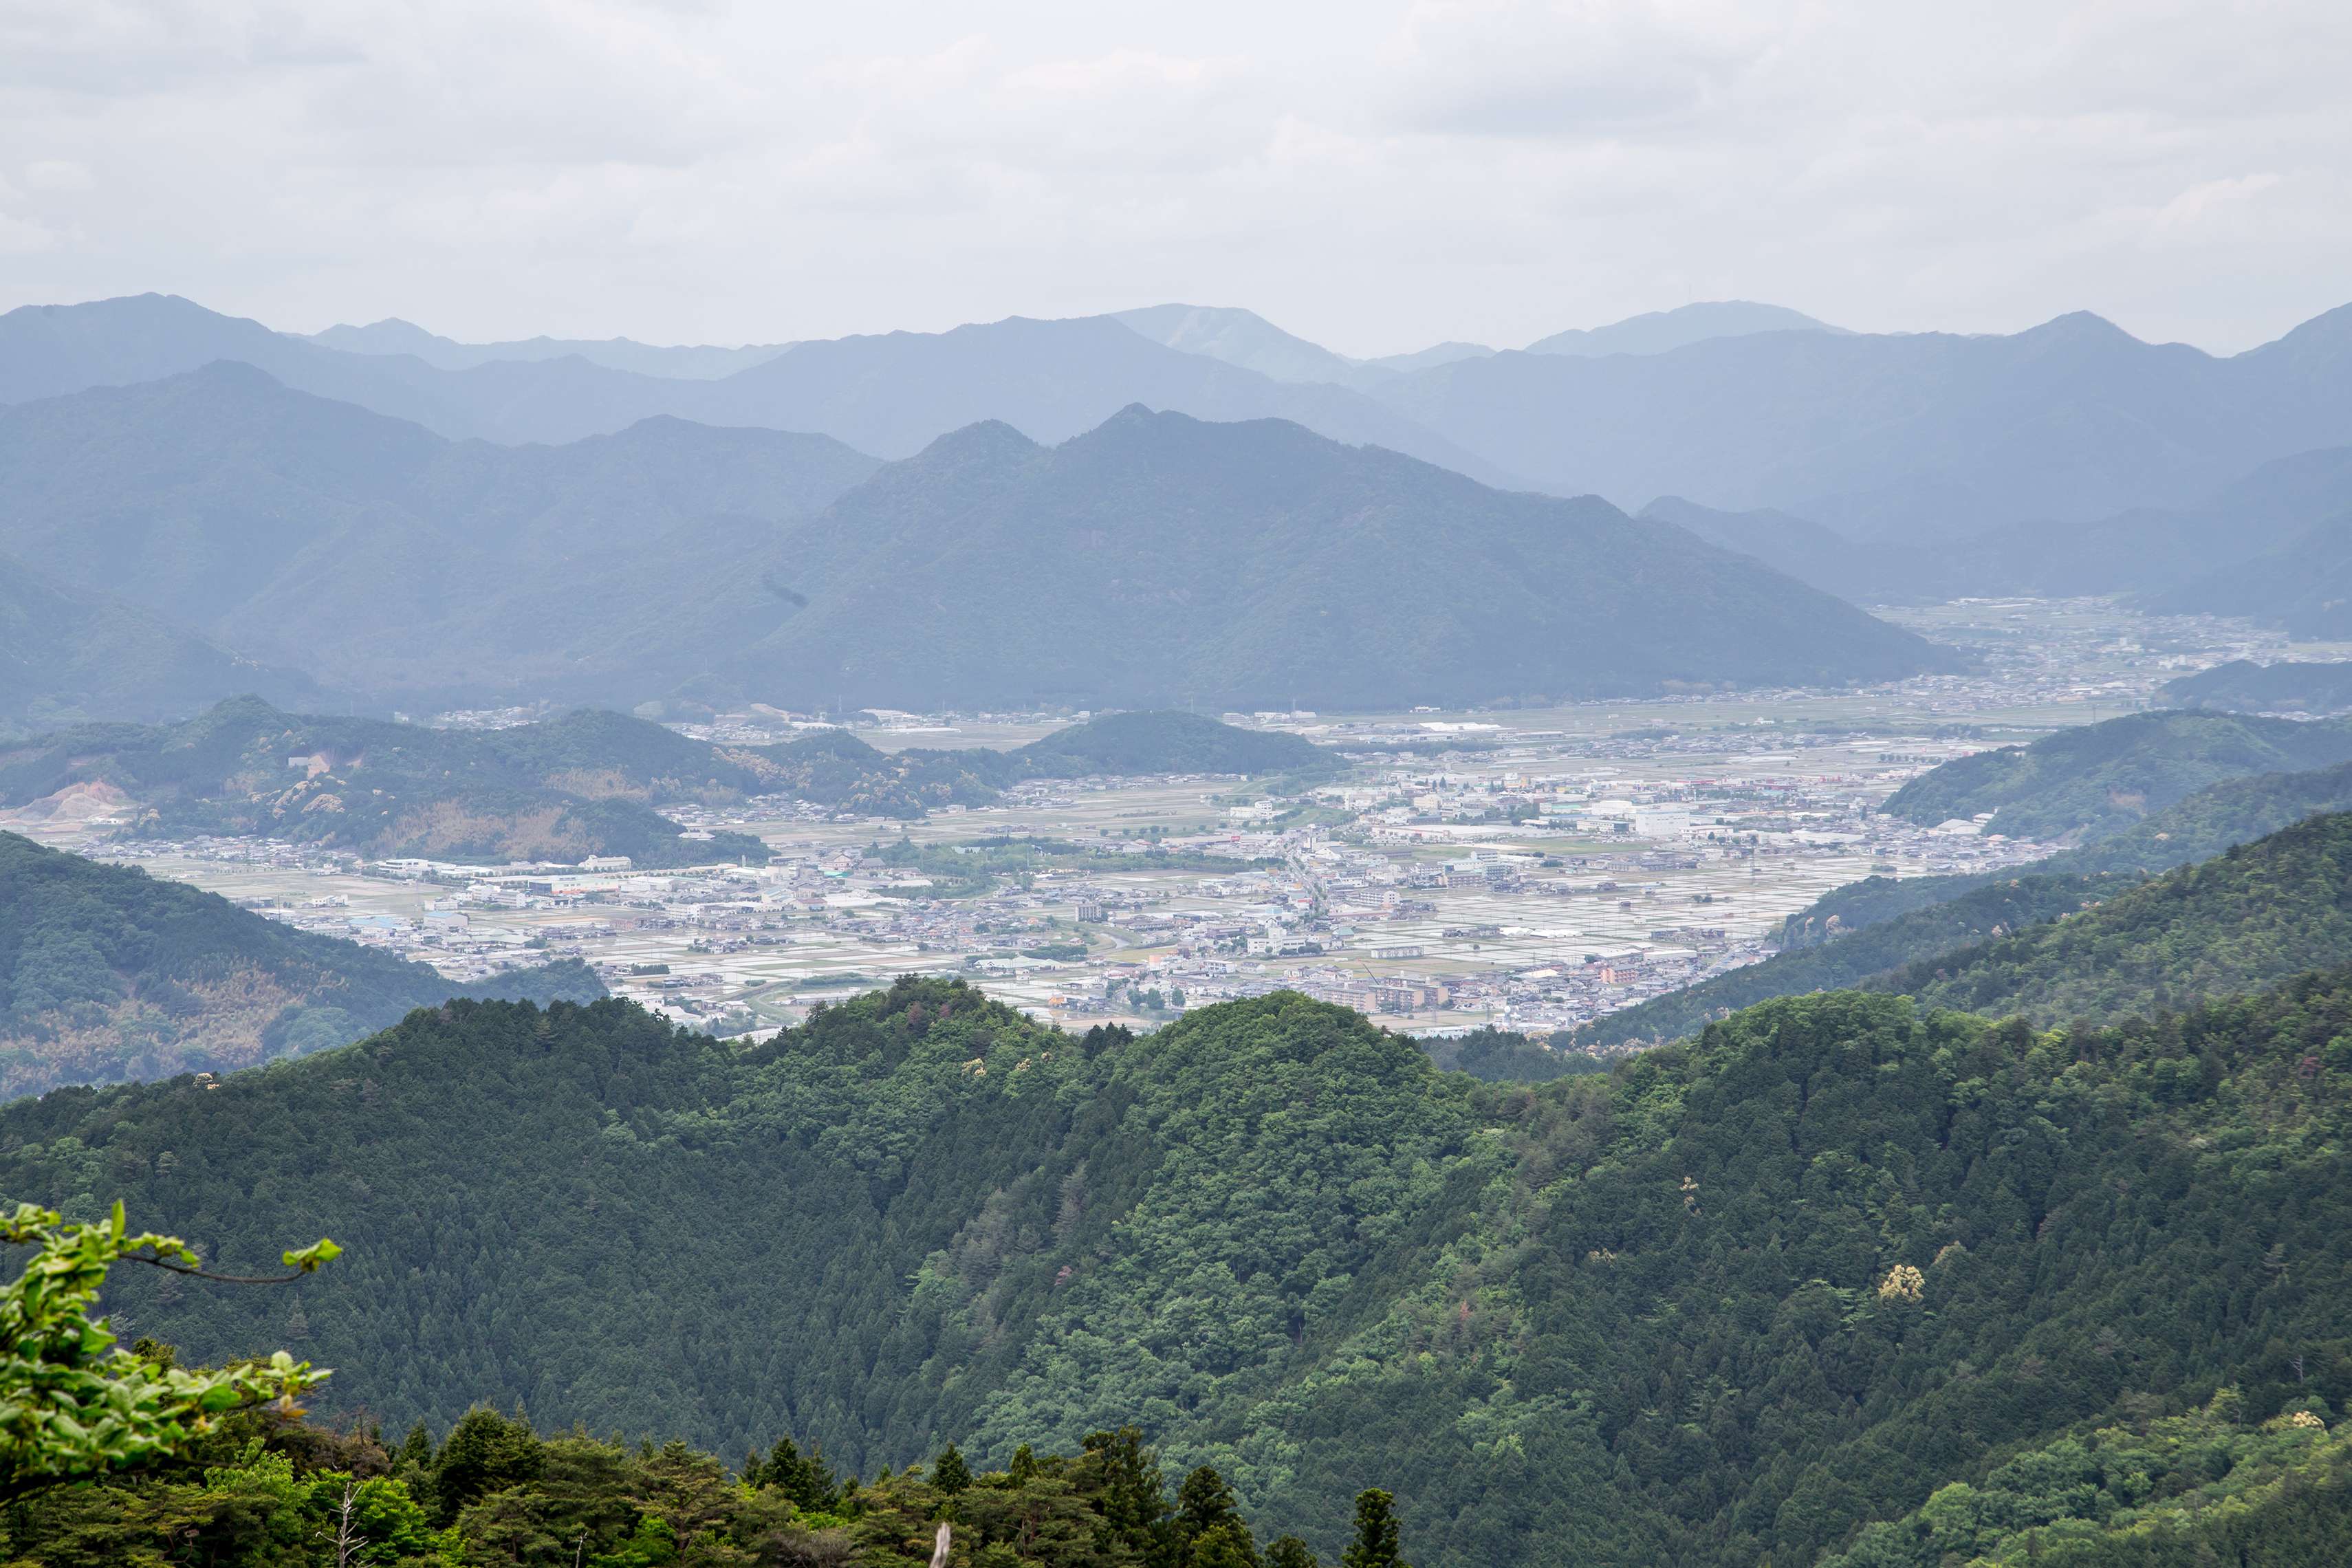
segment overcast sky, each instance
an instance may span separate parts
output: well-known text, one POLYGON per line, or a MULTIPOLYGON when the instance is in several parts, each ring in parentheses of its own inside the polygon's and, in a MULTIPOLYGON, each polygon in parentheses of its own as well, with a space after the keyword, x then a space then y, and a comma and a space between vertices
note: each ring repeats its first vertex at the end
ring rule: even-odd
POLYGON ((1243 306, 1341 353, 1370 356, 1459 338, 1502 346, 1702 299, 1769 300, 1860 330, 2011 331, 2071 310, 2096 310, 2140 336, 2235 353, 2352 298, 2352 5, 2126 3, 1386 3, 786 4, 321 0, 9 0, 0 17, 0 308, 158 289, 299 331, 396 315, 457 338, 629 335, 647 342, 765 342, 1181 301, 1243 306))

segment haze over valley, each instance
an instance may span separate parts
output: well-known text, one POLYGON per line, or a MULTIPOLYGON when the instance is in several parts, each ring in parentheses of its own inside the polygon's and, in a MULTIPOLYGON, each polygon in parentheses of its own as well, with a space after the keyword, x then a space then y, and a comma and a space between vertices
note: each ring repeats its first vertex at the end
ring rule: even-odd
POLYGON ((1142 7, 229 6, 12 14, 0 97, 0 1564, 307 1568, 2330 1568, 2352 1558, 2352 17, 2328 7, 1411 5, 1142 7))

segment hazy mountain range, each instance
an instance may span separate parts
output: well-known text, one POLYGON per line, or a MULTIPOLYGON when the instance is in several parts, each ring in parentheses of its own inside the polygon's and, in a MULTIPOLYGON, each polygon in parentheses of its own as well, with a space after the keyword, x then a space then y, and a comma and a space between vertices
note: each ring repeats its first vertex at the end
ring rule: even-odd
MULTIPOLYGON (((334 689, 404 708, 504 696, 624 702, 686 692, 812 707, 1055 701, 1099 706, 1486 700, 1508 693, 1606 695, 1685 686, 1889 678, 1950 664, 1951 656, 1759 563, 1601 502, 1504 492, 1391 451, 1344 446, 1281 420, 1218 425, 1132 407, 1087 436, 1049 450, 998 421, 971 426, 891 466, 821 436, 710 427, 665 416, 557 447, 447 440, 413 424, 287 388, 251 366, 220 362, 189 374, 0 409, 0 552, 334 689)), ((156 709, 183 701, 188 676, 149 642, 116 642, 115 706, 83 706, 80 717, 127 716, 118 697, 148 672, 156 709)))
POLYGON ((1074 700, 1394 702, 1413 692, 1454 700, 1876 676, 1925 657, 1831 616, 1800 647, 1775 644, 1777 574, 1742 575, 1697 540, 1862 603, 1993 593, 2137 593, 2155 607, 2249 615, 2327 636, 2352 626, 2352 306, 2234 358, 2141 342, 2079 313, 2014 336, 1855 334, 1769 304, 1699 304, 1502 352, 1462 342, 1369 362, 1337 355, 1244 310, 1188 306, 733 349, 549 340, 465 345, 393 320, 302 338, 153 295, 0 317, 0 550, 25 565, 0 612, 0 725, 87 717, 170 717, 252 667, 251 688, 305 701, 319 689, 424 705, 516 692, 620 701, 783 679, 796 700, 1074 700), (1228 427, 1276 419, 1322 440, 1204 436, 1196 480, 1273 532, 1207 531, 1112 466, 1045 455, 1131 408, 1228 427), (1574 578, 1581 625, 1618 627, 1593 648, 1537 616, 1509 656, 1471 653, 1491 602, 1574 578), (1366 556, 1333 513, 1287 510, 1347 449, 1388 543, 1366 556), (890 460, 921 456, 925 499, 794 532, 890 460), (1161 647, 1078 626, 1157 574, 1173 597, 1161 647), (877 639, 885 606, 950 558, 968 564, 936 612, 877 639), (1506 496, 1531 489, 1650 503, 1634 525, 1598 499, 1562 510, 1506 496), (980 632, 1021 602, 1054 605, 1053 631, 980 632), (1624 542, 1607 558, 1577 529, 1506 520, 1572 517, 1624 542), (1055 474, 1052 496, 1015 500, 1012 469, 1055 474), (1171 576, 1169 539, 1209 540, 1227 556, 1195 555, 1171 576), (1660 623, 1663 605, 1708 602, 1710 627, 1660 623), (1318 645, 1282 595, 1347 628, 1318 645), (1475 503, 1438 500, 1444 469, 1476 481, 1475 503), (956 532, 993 505, 984 552, 956 532), (954 680, 917 673, 952 655, 954 680))
POLYGON ((1286 417, 1337 440, 1376 443, 1514 489, 1525 482, 1360 395, 1338 386, 1281 382, 1207 356, 1163 348, 1108 316, 1046 322, 1017 318, 933 334, 900 332, 807 343, 718 379, 644 374, 581 356, 496 358, 450 369, 412 353, 352 353, 212 312, 180 299, 151 295, 73 307, 21 309, 0 317, 0 402, 16 402, 186 373, 219 359, 252 363, 292 387, 415 422, 444 437, 509 443, 567 443, 665 415, 713 426, 824 434, 879 458, 909 457, 940 435, 983 419, 1002 419, 1040 442, 1067 439, 1136 401, 1211 420, 1286 417))
POLYGON ((159 295, 0 315, 0 401, 15 402, 181 373, 222 357, 251 363, 297 388, 412 419, 448 437, 562 443, 664 414, 704 423, 824 434, 881 458, 908 457, 943 433, 992 417, 1049 445, 1092 427, 1130 402, 1217 421, 1282 416, 1339 441, 1379 444, 1505 487, 1602 495, 1628 510, 1670 494, 1720 510, 1784 510, 1860 541, 1921 543, 2044 520, 2084 524, 2136 508, 2180 508, 2278 458, 2352 440, 2352 308, 2315 318, 2275 342, 2224 359, 2179 344, 2147 345, 2095 316, 2078 312, 2011 336, 1849 333, 1773 307, 1731 302, 1690 307, 1498 353, 1463 343, 1360 364, 1283 332, 1246 311, 1176 305, 1063 321, 1013 319, 935 333, 898 332, 744 350, 654 350, 632 343, 457 345, 394 321, 299 339, 159 295))
POLYGON ((2128 594, 2157 612, 2241 615, 2286 626, 2300 637, 2328 638, 2352 631, 2352 447, 2337 447, 2277 458, 2182 507, 2136 508, 2083 523, 2029 521, 1933 542, 1854 540, 1809 519, 1769 508, 1730 513, 1669 495, 1650 502, 1644 514, 1681 525, 1720 546, 1749 553, 1819 587, 1864 603, 1938 600, 1969 595, 2128 594))
MULTIPOLYGON (((1171 304, 1114 313, 1114 318, 1164 346, 1219 359, 1280 381, 1328 382, 1369 391, 1416 372, 1464 360, 1492 358, 1498 351, 1476 342, 1446 342, 1418 352, 1364 360, 1345 357, 1286 332, 1247 310, 1171 304)), ((1738 301, 1696 303, 1664 312, 1652 312, 1591 331, 1569 330, 1529 344, 1527 353, 1598 357, 1612 354, 1656 354, 1705 340, 1769 331, 1817 331, 1844 335, 1845 331, 1782 307, 1738 301)))

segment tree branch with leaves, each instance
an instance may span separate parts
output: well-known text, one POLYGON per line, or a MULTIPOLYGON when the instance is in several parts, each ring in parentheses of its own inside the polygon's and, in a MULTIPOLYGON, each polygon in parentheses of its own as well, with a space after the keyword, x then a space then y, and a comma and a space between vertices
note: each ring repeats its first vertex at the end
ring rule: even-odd
MULTIPOLYGON (((0 1289, 0 1501, 165 1458, 211 1428, 215 1415, 274 1400, 288 1415, 300 1413, 295 1400, 331 1375, 278 1352, 267 1362, 190 1372, 145 1361, 120 1348, 107 1322, 88 1316, 113 1263, 138 1262, 210 1279, 237 1279, 205 1274, 197 1253, 180 1238, 152 1233, 130 1234, 120 1202, 103 1224, 66 1221, 57 1212, 24 1203, 0 1225, 0 1240, 37 1249, 18 1278, 0 1289)), ((289 1276, 237 1282, 284 1283, 315 1270, 341 1250, 323 1238, 313 1246, 282 1255, 289 1276)))

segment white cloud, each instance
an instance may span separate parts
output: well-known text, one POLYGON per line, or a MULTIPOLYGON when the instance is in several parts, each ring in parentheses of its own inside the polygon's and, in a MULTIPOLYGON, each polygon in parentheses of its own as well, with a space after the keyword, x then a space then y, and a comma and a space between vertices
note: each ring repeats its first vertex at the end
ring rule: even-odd
POLYGON ((2149 246, 2168 248, 2234 242, 2255 237, 2263 226, 2253 204, 2261 194, 2281 184, 2279 174, 2264 171, 2240 178, 2208 181, 2188 187, 2156 212, 2147 226, 2147 239, 2149 246))
POLYGON ((14 218, 0 213, 0 255, 30 256, 57 249, 61 238, 57 233, 36 222, 14 218))
POLYGON ((40 191, 83 191, 90 189, 94 182, 86 167, 68 160, 40 160, 28 164, 25 170, 26 184, 31 189, 40 191))
POLYGON ((1900 8, 1857 0, 1404 0, 1097 5, 894 0, 857 8, 578 0, 28 0, 0 11, 0 136, 21 161, 0 241, 16 247, 2 306, 158 288, 299 329, 398 313, 459 336, 625 332, 652 341, 752 341, 1096 310, 1173 299, 1244 305, 1348 353, 1391 353, 1452 337, 1506 344, 1697 298, 1768 298, 1862 328, 2011 330, 2070 309, 2095 309, 2137 332, 2236 350, 2346 300, 2352 12, 2328 5, 2157 0, 1900 8))

